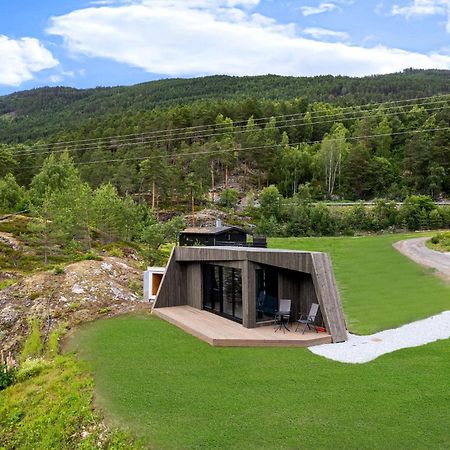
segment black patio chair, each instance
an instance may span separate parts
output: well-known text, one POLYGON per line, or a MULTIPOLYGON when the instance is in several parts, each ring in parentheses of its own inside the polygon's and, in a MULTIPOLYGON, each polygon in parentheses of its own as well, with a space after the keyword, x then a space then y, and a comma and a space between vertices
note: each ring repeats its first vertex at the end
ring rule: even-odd
POLYGON ((300 314, 299 320, 297 320, 297 326, 295 331, 297 331, 300 326, 300 325, 304 325, 302 333, 303 335, 306 330, 306 328, 311 329, 312 325, 317 333, 318 332, 315 323, 316 317, 318 313, 319 307, 319 305, 315 303, 312 303, 310 309, 309 314, 300 314))

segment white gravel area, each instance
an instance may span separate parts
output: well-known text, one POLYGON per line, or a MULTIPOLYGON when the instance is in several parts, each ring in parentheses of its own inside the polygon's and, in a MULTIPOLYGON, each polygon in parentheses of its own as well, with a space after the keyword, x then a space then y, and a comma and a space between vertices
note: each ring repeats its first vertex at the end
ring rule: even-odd
POLYGON ((359 364, 371 361, 382 355, 406 348, 419 346, 440 340, 450 338, 450 310, 443 313, 399 327, 399 328, 387 330, 371 335, 360 336, 349 334, 349 338, 347 342, 332 344, 327 344, 309 347, 309 350, 315 354, 323 356, 329 359, 341 362, 359 364))

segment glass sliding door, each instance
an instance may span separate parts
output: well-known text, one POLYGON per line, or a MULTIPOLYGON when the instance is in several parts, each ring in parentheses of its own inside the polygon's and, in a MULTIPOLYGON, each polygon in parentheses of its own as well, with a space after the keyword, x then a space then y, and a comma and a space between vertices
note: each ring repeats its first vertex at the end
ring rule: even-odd
POLYGON ((206 264, 202 266, 203 276, 203 309, 210 311, 240 322, 242 321, 242 283, 241 270, 223 266, 206 264))
POLYGON ((259 322, 273 320, 278 307, 278 272, 275 268, 266 267, 268 268, 256 269, 256 321, 259 322))

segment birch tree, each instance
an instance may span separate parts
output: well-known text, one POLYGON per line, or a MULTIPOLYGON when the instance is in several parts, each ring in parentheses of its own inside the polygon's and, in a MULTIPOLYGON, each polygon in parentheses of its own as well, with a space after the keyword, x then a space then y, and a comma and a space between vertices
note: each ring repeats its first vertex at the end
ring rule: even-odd
POLYGON ((348 131, 342 123, 338 123, 333 128, 330 134, 326 134, 322 141, 320 149, 321 163, 322 161, 325 186, 325 189, 328 197, 331 198, 335 192, 336 187, 340 184, 340 179, 342 163, 349 151, 349 145, 346 141, 346 138, 348 131))

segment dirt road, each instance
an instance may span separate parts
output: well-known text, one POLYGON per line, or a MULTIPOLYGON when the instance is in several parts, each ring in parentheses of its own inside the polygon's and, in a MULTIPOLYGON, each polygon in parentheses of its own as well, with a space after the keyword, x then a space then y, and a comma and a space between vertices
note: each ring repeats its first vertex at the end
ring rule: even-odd
POLYGON ((430 238, 417 238, 413 239, 403 240, 398 242, 393 245, 397 250, 419 264, 428 268, 435 269, 437 274, 450 283, 450 253, 444 253, 432 250, 426 247, 425 243, 430 238))

